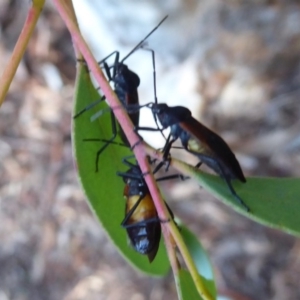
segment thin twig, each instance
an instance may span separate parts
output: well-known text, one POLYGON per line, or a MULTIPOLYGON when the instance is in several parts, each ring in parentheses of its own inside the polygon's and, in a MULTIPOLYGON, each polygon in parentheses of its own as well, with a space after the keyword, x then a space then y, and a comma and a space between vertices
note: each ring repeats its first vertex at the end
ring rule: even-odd
POLYGON ((0 79, 1 84, 0 85, 0 108, 4 100, 4 99, 9 89, 11 83, 14 77, 21 60, 27 47, 29 40, 30 39, 44 5, 45 0, 34 0, 30 9, 29 9, 27 17, 22 30, 19 37, 14 49, 11 57, 0 79))

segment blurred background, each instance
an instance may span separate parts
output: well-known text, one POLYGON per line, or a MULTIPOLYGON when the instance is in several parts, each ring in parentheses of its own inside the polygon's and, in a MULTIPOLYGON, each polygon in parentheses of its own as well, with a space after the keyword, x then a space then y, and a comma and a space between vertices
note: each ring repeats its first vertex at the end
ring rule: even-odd
MULTIPOLYGON (((97 59, 101 59, 118 48, 124 57, 167 13, 170 17, 147 41, 156 52, 158 100, 162 102, 189 107, 196 118, 217 132, 228 142, 238 158, 246 176, 270 176, 281 177, 300 176, 300 104, 300 5, 298 1, 268 0, 263 1, 213 0, 141 1, 88 0, 75 2, 80 26, 97 59)), ((58 13, 48 1, 0 113, 0 300, 15 299, 73 300, 94 299, 120 300, 125 299, 144 300, 177 299, 172 274, 165 278, 150 278, 132 269, 117 252, 92 214, 86 202, 77 179, 72 156, 71 141, 72 102, 76 65, 70 37, 58 13)), ((199 238, 211 257, 215 270, 219 293, 233 300, 300 300, 300 241, 285 233, 265 227, 234 213, 191 180, 182 183, 166 182, 163 187, 166 198, 173 211, 199 238)), ((1 71, 6 65, 26 17, 29 1, 13 0, 0 0, 0 59, 1 71)), ((138 51, 125 62, 141 77, 140 99, 143 103, 153 101, 152 61, 148 52, 138 51)), ((146 114, 142 119, 142 125, 149 124, 146 114)))

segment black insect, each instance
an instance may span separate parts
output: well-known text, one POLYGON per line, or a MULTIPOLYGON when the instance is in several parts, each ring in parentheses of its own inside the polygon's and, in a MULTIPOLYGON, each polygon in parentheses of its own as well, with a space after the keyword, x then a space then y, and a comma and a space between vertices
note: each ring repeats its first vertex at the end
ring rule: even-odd
POLYGON ((204 163, 222 177, 226 182, 232 194, 243 207, 248 211, 250 211, 248 206, 243 201, 236 193, 231 183, 231 179, 237 179, 244 183, 246 182, 243 172, 238 161, 228 145, 221 137, 192 117, 191 110, 181 106, 170 107, 166 104, 151 103, 146 105, 151 108, 155 118, 157 117, 162 126, 162 129, 150 128, 136 128, 136 130, 147 130, 156 131, 168 128, 170 128, 170 132, 163 150, 165 160, 168 160, 169 154, 173 143, 179 138, 185 150, 199 158, 200 162, 197 167, 204 163))
MULTIPOLYGON (((114 83, 114 89, 120 101, 127 110, 132 122, 137 127, 139 123, 139 110, 130 111, 130 106, 135 106, 139 104, 138 89, 140 83, 140 79, 138 75, 128 68, 128 66, 123 62, 137 50, 143 47, 145 41, 165 20, 169 16, 165 16, 153 30, 147 34, 145 38, 141 41, 121 60, 119 51, 115 51, 97 63, 104 69, 104 70, 109 81, 114 83), (107 60, 114 55, 116 56, 114 62, 110 67, 107 63, 107 60)), ((118 133, 125 146, 130 146, 125 134, 120 126, 118 126, 113 112, 111 112, 111 120, 112 136, 108 139, 85 139, 85 141, 100 141, 106 143, 97 151, 96 162, 96 172, 98 172, 98 164, 101 153, 107 148, 109 144, 113 144, 118 133)), ((76 118, 86 111, 105 99, 104 95, 100 100, 93 103, 75 115, 74 118, 76 118)), ((96 118, 97 114, 91 118, 96 118)), ((100 116, 102 113, 100 110, 100 116)))
MULTIPOLYGON (((238 161, 228 145, 220 136, 205 126, 194 118, 190 110, 182 106, 169 107, 166 103, 159 104, 155 96, 155 102, 146 104, 141 106, 132 106, 132 111, 137 110, 143 107, 149 107, 152 111, 156 124, 158 119, 162 126, 160 129, 157 124, 157 128, 141 127, 136 126, 135 131, 143 130, 152 131, 161 131, 170 127, 170 133, 163 149, 164 157, 164 161, 168 161, 171 148, 173 143, 179 138, 184 149, 190 153, 198 157, 201 161, 195 166, 198 167, 204 163, 222 177, 225 181, 232 194, 241 205, 248 211, 251 210, 236 193, 231 183, 231 179, 237 179, 244 183, 247 182, 238 161)), ((155 54, 153 50, 149 49, 152 53, 154 86, 156 94, 155 54)), ((163 166, 160 163, 159 167, 163 166)))
MULTIPOLYGON (((124 173, 118 172, 117 174, 122 177, 125 183, 124 194, 126 200, 125 217, 121 224, 121 226, 125 228, 131 244, 137 252, 148 256, 149 262, 152 262, 156 255, 158 250, 161 234, 161 222, 166 222, 170 220, 163 221, 159 219, 155 206, 139 166, 131 163, 124 159, 125 164, 130 166, 130 169, 124 173)), ((171 175, 156 180, 159 181, 177 178, 186 179, 179 175, 171 175)), ((172 219, 174 218, 173 214, 167 204, 166 204, 172 219)))

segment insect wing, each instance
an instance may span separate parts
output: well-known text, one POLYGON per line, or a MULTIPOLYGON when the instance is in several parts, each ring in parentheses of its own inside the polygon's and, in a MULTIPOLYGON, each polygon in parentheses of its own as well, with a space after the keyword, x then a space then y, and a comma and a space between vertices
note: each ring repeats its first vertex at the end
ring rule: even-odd
POLYGON ((246 181, 239 163, 234 154, 229 147, 225 141, 218 135, 212 131, 192 117, 184 122, 180 123, 180 127, 186 131, 192 136, 196 139, 200 141, 209 151, 213 153, 214 157, 222 162, 224 166, 228 168, 234 176, 243 182, 247 182, 246 181))

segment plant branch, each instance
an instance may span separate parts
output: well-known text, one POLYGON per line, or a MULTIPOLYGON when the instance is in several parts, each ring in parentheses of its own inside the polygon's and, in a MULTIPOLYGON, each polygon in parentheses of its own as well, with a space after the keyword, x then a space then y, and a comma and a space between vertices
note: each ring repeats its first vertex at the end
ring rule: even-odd
MULTIPOLYGON (((203 283, 198 271, 182 237, 177 227, 174 222, 170 222, 169 229, 184 260, 188 269, 189 270, 194 282, 198 292, 205 300, 214 300, 210 294, 203 283)), ((179 160, 172 158, 170 165, 174 167, 179 170, 186 175, 192 176, 193 174, 187 170, 192 167, 184 163, 179 160)), ((150 156, 160 160, 164 159, 163 158, 163 153, 159 152, 146 143, 144 143, 145 150, 150 156)))
POLYGON ((34 29, 36 25, 38 19, 44 5, 45 0, 33 0, 31 8, 29 9, 27 17, 22 30, 19 37, 14 49, 11 57, 1 77, 0 82, 1 82, 0 89, 0 108, 4 100, 4 99, 9 89, 11 83, 14 77, 19 64, 23 56, 34 29))

